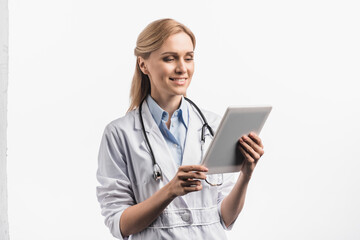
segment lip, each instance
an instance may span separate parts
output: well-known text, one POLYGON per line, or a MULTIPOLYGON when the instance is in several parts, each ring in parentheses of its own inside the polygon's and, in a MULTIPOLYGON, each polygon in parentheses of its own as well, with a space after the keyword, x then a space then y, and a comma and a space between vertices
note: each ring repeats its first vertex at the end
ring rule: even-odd
POLYGON ((185 84, 188 78, 182 77, 184 78, 175 77, 177 78, 169 78, 174 84, 179 85, 180 85, 180 86, 185 84))
POLYGON ((185 81, 189 78, 185 77, 180 77, 170 78, 172 77, 168 78, 173 81, 178 81, 183 80, 185 81))

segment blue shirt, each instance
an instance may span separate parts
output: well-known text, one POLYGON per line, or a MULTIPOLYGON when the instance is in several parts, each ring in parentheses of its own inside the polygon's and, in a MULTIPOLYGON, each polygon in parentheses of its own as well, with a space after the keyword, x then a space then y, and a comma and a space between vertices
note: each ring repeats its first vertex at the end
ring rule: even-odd
POLYGON ((164 138, 177 165, 177 166, 181 166, 186 139, 189 117, 188 107, 183 97, 182 98, 180 106, 173 114, 171 117, 170 129, 167 128, 166 123, 169 118, 169 113, 162 109, 149 94, 147 97, 147 103, 150 111, 164 138))

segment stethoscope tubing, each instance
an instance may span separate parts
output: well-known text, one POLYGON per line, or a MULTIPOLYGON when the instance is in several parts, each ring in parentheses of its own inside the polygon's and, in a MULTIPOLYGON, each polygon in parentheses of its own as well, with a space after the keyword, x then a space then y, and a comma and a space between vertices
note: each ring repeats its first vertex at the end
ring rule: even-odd
POLYGON ((140 120, 142 127, 142 131, 145 138, 146 143, 149 149, 153 164, 153 178, 157 181, 161 179, 162 179, 162 172, 160 167, 157 163, 151 146, 146 133, 143 120, 142 113, 142 105, 145 99, 145 97, 140 104, 139 109, 140 120))
MULTIPOLYGON (((141 102, 139 106, 139 115, 142 128, 142 131, 147 145, 149 149, 153 164, 153 178, 157 181, 161 179, 162 179, 162 171, 160 167, 157 163, 150 143, 149 141, 146 133, 142 115, 142 107, 144 100, 145 102, 145 97, 141 102)), ((203 125, 201 135, 202 152, 203 150, 203 145, 205 142, 205 133, 206 127, 208 130, 213 138, 214 134, 213 130, 208 123, 205 117, 199 107, 192 101, 188 98, 184 97, 185 100, 189 102, 192 106, 194 106, 200 115, 203 121, 203 125)), ((215 186, 218 184, 213 184, 209 183, 206 179, 206 182, 213 186, 215 186)))

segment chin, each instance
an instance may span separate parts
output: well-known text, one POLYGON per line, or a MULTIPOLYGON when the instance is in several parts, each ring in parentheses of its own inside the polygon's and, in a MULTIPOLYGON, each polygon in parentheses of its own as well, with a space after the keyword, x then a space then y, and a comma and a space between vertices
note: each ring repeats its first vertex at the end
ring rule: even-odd
POLYGON ((182 86, 169 86, 168 91, 170 93, 175 96, 178 95, 186 95, 186 94, 189 84, 186 84, 182 86))
POLYGON ((185 97, 186 93, 186 90, 188 89, 183 89, 185 90, 177 90, 173 91, 174 95, 179 95, 183 96, 184 95, 185 97))

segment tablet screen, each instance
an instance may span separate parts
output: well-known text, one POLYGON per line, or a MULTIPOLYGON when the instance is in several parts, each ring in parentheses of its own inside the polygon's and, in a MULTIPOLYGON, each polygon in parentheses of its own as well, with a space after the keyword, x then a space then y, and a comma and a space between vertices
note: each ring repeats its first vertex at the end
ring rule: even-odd
POLYGON ((202 162, 209 170, 208 174, 221 173, 236 172, 240 171, 241 165, 244 158, 238 150, 237 152, 238 141, 241 136, 249 134, 251 132, 255 132, 258 136, 272 108, 271 106, 253 106, 251 107, 228 107, 223 117, 213 140, 210 144, 208 149, 202 162))

